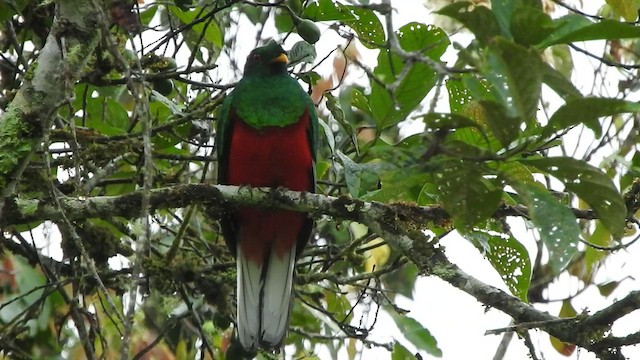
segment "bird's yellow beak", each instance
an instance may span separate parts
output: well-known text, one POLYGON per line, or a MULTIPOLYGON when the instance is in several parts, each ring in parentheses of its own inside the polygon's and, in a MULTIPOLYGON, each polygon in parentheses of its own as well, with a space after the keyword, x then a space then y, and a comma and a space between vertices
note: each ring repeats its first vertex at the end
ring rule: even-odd
POLYGON ((271 62, 280 63, 284 63, 284 64, 288 63, 288 58, 285 53, 281 53, 281 54, 272 60, 271 62))

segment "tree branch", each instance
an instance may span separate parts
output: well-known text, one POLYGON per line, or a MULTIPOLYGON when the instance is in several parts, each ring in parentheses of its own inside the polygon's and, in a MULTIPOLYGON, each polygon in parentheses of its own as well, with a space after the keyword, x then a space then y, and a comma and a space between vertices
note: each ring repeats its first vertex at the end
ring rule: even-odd
POLYGON ((40 50, 37 61, 32 64, 19 91, 0 118, 0 154, 0 219, 3 215, 5 199, 12 196, 24 170, 43 139, 43 135, 51 129, 55 111, 68 100, 72 85, 76 82, 99 41, 100 33, 97 27, 97 16, 89 3, 70 0, 62 0, 57 2, 55 18, 44 47, 40 50))
MULTIPOLYGON (((215 213, 227 211, 227 206, 248 205, 267 208, 271 207, 311 213, 315 215, 323 214, 356 221, 374 218, 383 220, 389 216, 404 227, 426 229, 429 222, 440 223, 451 218, 440 205, 420 206, 403 203, 386 204, 375 202, 367 202, 344 196, 338 197, 279 189, 241 187, 222 185, 189 184, 152 189, 150 202, 152 209, 159 210, 173 208, 182 208, 192 204, 206 205, 215 213)), ((141 191, 115 196, 75 197, 65 196, 60 198, 65 214, 72 220, 116 216, 128 218, 138 218, 141 202, 141 191)), ((28 199, 13 197, 5 200, 4 206, 5 212, 0 221, 0 226, 4 227, 32 222, 61 219, 61 211, 48 199, 28 199)), ((495 218, 514 217, 528 217, 528 209, 523 206, 502 205, 494 214, 495 218)), ((598 218, 592 210, 571 209, 578 219, 592 220, 598 218)))
MULTIPOLYGON (((327 215, 362 223, 386 239, 388 243, 400 251, 417 265, 422 274, 435 275, 474 297, 482 303, 503 311, 514 319, 514 326, 532 324, 564 342, 572 343, 594 352, 603 359, 624 359, 616 346, 628 345, 630 341, 640 340, 632 334, 626 337, 603 337, 614 321, 640 307, 640 292, 634 292, 609 307, 590 316, 586 313, 572 319, 562 319, 538 310, 501 290, 483 283, 466 273, 449 261, 440 247, 422 232, 431 223, 440 223, 450 218, 440 206, 421 207, 403 203, 389 204, 362 201, 344 196, 336 197, 278 189, 241 187, 221 185, 192 184, 153 189, 149 195, 150 207, 154 210, 185 207, 192 204, 203 204, 211 216, 218 217, 234 207, 247 205, 259 207, 277 208, 308 212, 313 216, 327 215)), ((11 199, 5 203, 6 215, 0 221, 0 226, 4 226, 48 219, 59 219, 62 210, 70 220, 119 216, 127 218, 139 218, 143 194, 139 191, 119 196, 102 196, 83 198, 59 197, 60 209, 48 200, 23 200, 11 199)), ((503 206, 494 216, 526 216, 527 208, 503 206)), ((593 218, 593 213, 574 210, 575 215, 593 218)))

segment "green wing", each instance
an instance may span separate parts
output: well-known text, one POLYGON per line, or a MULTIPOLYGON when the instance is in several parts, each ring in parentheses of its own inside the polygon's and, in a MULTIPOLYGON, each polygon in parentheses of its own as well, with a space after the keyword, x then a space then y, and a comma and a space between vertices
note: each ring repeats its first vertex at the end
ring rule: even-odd
POLYGON ((217 119, 216 130, 216 135, 215 144, 217 153, 218 183, 225 184, 227 179, 228 160, 230 141, 232 130, 232 122, 230 118, 231 106, 233 98, 233 93, 231 93, 224 100, 217 119))
POLYGON ((308 99, 308 106, 310 117, 310 125, 308 131, 308 135, 313 161, 312 171, 313 171, 312 177, 313 179, 313 189, 311 189, 312 193, 316 191, 316 159, 318 148, 318 130, 319 124, 315 105, 309 96, 305 94, 308 99))

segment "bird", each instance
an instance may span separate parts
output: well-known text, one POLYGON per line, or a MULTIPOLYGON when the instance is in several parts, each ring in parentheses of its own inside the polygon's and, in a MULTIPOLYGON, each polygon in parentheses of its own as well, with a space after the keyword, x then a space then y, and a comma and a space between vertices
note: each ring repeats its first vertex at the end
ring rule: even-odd
MULTIPOLYGON (((265 45, 254 49, 248 55, 242 78, 222 103, 216 129, 216 147, 218 163, 218 183, 226 185, 281 188, 297 191, 316 192, 315 164, 317 149, 318 120, 315 105, 309 95, 287 70, 287 54, 279 44, 272 40, 265 45)), ((308 214, 286 210, 264 209, 247 206, 240 206, 225 212, 220 221, 222 233, 229 250, 236 257, 237 273, 237 308, 236 325, 238 341, 246 351, 254 352, 258 349, 279 350, 286 336, 293 299, 294 265, 311 237, 314 221, 308 214)))

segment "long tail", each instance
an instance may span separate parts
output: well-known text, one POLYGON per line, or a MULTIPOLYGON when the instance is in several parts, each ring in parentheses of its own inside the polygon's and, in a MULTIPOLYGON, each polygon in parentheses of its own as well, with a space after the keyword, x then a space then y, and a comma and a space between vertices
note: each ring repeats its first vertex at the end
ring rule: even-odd
POLYGON ((276 349, 280 347, 287 333, 292 297, 292 290, 293 274, 296 257, 296 249, 295 242, 290 250, 282 254, 277 254, 274 249, 265 258, 263 264, 259 264, 245 256, 239 242, 237 248, 237 276, 238 302, 237 311, 238 333, 241 345, 246 349, 254 350, 260 347, 268 349, 276 349))

